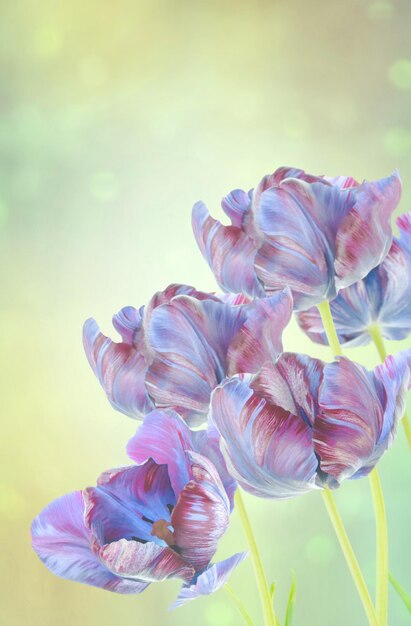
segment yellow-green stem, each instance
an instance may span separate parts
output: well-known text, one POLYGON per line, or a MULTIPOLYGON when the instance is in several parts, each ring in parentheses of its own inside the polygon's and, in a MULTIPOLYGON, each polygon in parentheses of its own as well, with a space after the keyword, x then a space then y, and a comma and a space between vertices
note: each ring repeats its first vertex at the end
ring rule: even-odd
POLYGON ((235 502, 243 527, 244 531, 249 547, 253 565, 256 580, 259 591, 262 606, 264 615, 264 622, 265 626, 277 626, 273 605, 269 588, 258 548, 251 525, 241 493, 240 488, 238 488, 235 497, 235 502))
MULTIPOLYGON (((387 352, 385 346, 384 340, 381 333, 379 325, 373 325, 368 328, 368 332, 374 343, 380 357, 381 361, 384 361, 387 356, 387 352)), ((407 413, 404 413, 403 417, 401 421, 403 425, 404 430, 408 445, 411 451, 411 424, 407 413)))
POLYGON ((333 495, 329 489, 322 490, 322 496, 334 529, 340 544, 343 553, 360 597, 370 626, 380 626, 367 586, 361 572, 360 567, 352 547, 343 523, 338 511, 336 505, 333 495))
POLYGON ((376 524, 376 553, 377 557, 376 594, 376 610, 379 623, 379 626, 387 626, 388 602, 388 578, 389 574, 388 567, 388 533, 385 506, 382 490, 377 468, 374 468, 369 476, 375 516, 376 524))
POLYGON ((382 335, 380 329, 378 325, 373 325, 368 327, 368 333, 374 343, 378 353, 381 361, 383 362, 387 356, 387 353, 382 335))
POLYGON ((321 317, 324 328, 331 350, 334 356, 342 355, 342 351, 331 313, 329 302, 327 299, 318 305, 318 309, 321 317))
MULTIPOLYGON (((376 468, 370 473, 370 485, 373 501, 376 526, 376 578, 377 584, 376 601, 378 620, 373 606, 373 614, 370 613, 370 596, 357 561, 342 523, 341 517, 337 521, 337 525, 333 522, 348 564, 367 614, 370 624, 374 623, 380 626, 386 626, 387 620, 388 574, 388 536, 384 500, 376 468)), ((328 301, 324 301, 318 307, 329 344, 334 356, 342 355, 342 350, 335 327, 328 301)), ((378 328, 373 327, 370 332, 382 359, 385 358, 385 351, 382 337, 378 328)), ((338 514, 334 501, 330 500, 330 491, 325 498, 329 513, 338 514)))
POLYGON ((241 615, 244 621, 247 626, 254 626, 254 623, 251 617, 247 611, 242 601, 234 591, 229 584, 226 584, 224 588, 230 596, 237 609, 241 615))

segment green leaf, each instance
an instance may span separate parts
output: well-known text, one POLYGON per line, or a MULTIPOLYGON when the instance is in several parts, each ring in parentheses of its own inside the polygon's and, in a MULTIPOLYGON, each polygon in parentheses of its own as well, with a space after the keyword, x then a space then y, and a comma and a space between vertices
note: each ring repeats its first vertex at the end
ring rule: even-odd
POLYGON ((410 613, 411 613, 411 595, 406 592, 405 590, 399 583, 391 573, 389 573, 389 579, 392 585, 410 613))
MULTIPOLYGON (((272 604, 274 605, 274 598, 276 586, 276 582, 275 581, 271 583, 270 588, 269 590, 272 604)), ((281 624, 277 614, 276 613, 274 608, 274 610, 275 618, 277 626, 281 626, 281 624)))
POLYGON ((274 599, 275 589, 276 583, 274 582, 272 582, 270 586, 270 592, 271 600, 273 603, 274 599))
POLYGON ((292 626, 293 622, 294 611, 296 600, 296 580, 294 572, 293 575, 292 580, 286 611, 285 622, 285 626, 292 626))

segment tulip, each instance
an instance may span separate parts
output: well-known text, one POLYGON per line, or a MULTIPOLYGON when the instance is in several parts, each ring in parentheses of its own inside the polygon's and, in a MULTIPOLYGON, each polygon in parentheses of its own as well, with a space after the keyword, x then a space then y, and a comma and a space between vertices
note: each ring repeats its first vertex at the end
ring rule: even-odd
MULTIPOLYGON (((382 263, 371 271, 365 278, 340 291, 337 297, 329 304, 340 343, 348 347, 367 344, 371 340, 373 329, 377 326, 384 338, 392 340, 405 339, 411 332, 411 212, 398 218, 399 238, 394 238, 389 252, 382 263)), ((312 340, 318 343, 326 344, 327 340, 318 310, 314 307, 297 315, 298 322, 301 327, 312 340)))
POLYGON ((281 334, 292 314, 292 299, 288 288, 269 298, 251 302, 243 296, 217 296, 200 292, 183 285, 173 285, 155 295, 146 308, 125 307, 113 319, 113 323, 123 340, 117 344, 102 334, 94 320, 89 320, 85 323, 83 337, 86 354, 93 369, 113 406, 129 416, 142 419, 146 413, 156 408, 173 407, 192 425, 204 423, 207 417, 211 392, 225 377, 244 372, 257 372, 265 361, 275 359, 282 350, 281 334))
POLYGON ((269 296, 288 285, 292 289, 295 310, 303 310, 335 297, 338 291, 361 279, 384 260, 392 241, 390 218, 400 199, 401 183, 397 173, 374 182, 359 183, 350 177, 329 178, 312 176, 299 169, 280 168, 270 176, 265 176, 254 191, 233 190, 222 202, 222 208, 232 223, 228 227, 211 217, 205 205, 199 201, 193 208, 193 229, 198 245, 214 274, 219 285, 224 291, 244 293, 252 297, 269 296))
POLYGON ((411 349, 389 357, 371 372, 343 357, 329 364, 304 355, 283 353, 275 363, 267 363, 256 376, 236 376, 222 383, 213 393, 211 405, 211 419, 221 436, 220 447, 230 473, 245 490, 262 497, 282 498, 291 497, 318 487, 338 487, 344 479, 361 477, 369 473, 392 442, 396 431, 396 426, 403 413, 406 393, 410 381, 411 349))
POLYGON ((48 505, 34 520, 32 526, 32 541, 34 549, 45 564, 55 574, 64 578, 124 594, 140 593, 151 583, 173 578, 180 578, 184 584, 178 604, 197 596, 211 593, 225 583, 230 573, 245 555, 239 554, 223 562, 210 565, 219 540, 228 527, 230 506, 226 490, 215 466, 209 459, 195 451, 189 430, 184 421, 174 412, 154 411, 128 445, 131 456, 140 458, 145 450, 146 459, 138 464, 104 472, 97 481, 97 486, 67 494, 48 505))

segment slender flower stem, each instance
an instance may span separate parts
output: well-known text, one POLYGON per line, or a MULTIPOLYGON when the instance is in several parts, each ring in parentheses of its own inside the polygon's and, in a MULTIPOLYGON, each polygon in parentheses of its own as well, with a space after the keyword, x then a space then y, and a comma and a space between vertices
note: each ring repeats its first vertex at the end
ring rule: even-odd
MULTIPOLYGON (((385 360, 387 356, 387 352, 385 346, 384 340, 381 333, 380 327, 377 325, 373 325, 368 328, 368 332, 374 343, 380 357, 381 361, 385 360)), ((410 451, 411 451, 411 424, 407 413, 404 413, 403 417, 401 421, 403 425, 404 430, 410 451)))
POLYGON ((257 584, 259 590, 264 616, 264 622, 265 626, 277 626, 273 605, 269 588, 263 566, 261 558, 250 522, 241 493, 240 488, 238 488, 235 497, 235 502, 243 527, 244 532, 249 546, 257 584))
POLYGON ((380 329, 378 325, 373 325, 368 327, 368 333, 374 343, 380 358, 382 362, 386 359, 387 353, 382 335, 380 329))
POLYGON ((361 572, 360 567, 350 542, 342 520, 340 516, 333 496, 330 490, 326 488, 322 492, 322 497, 345 558, 360 597, 369 622, 370 626, 380 626, 367 586, 361 572))
POLYGON ((328 299, 325 300, 318 305, 318 309, 321 317, 325 332, 331 349, 334 356, 342 355, 342 350, 335 327, 332 316, 328 299))
MULTIPOLYGON (((326 505, 348 565, 360 596, 370 624, 378 626, 386 626, 387 620, 388 574, 388 537, 384 501, 377 470, 375 467, 370 476, 370 485, 372 494, 376 524, 376 549, 377 561, 376 565, 377 595, 376 600, 378 619, 371 601, 368 590, 341 519, 336 508, 335 503, 330 492, 326 490, 324 497, 326 505)), ((334 356, 342 355, 342 350, 335 327, 328 301, 324 301, 318 307, 329 344, 334 356)), ((381 334, 376 341, 377 348, 379 352, 383 347, 381 334)))
POLYGON ((232 600, 242 617, 244 621, 247 626, 254 626, 254 623, 251 617, 247 611, 242 601, 234 591, 230 585, 226 584, 224 588, 230 596, 232 600))
POLYGON ((388 566, 388 532, 385 507, 384 498, 378 473, 375 467, 369 475, 376 523, 376 543, 377 565, 376 588, 376 609, 380 626, 387 626, 388 604, 388 579, 389 575, 388 566))
POLYGON ((408 415, 405 413, 403 416, 402 421, 401 419, 403 426, 404 430, 410 450, 411 450, 411 424, 408 415))

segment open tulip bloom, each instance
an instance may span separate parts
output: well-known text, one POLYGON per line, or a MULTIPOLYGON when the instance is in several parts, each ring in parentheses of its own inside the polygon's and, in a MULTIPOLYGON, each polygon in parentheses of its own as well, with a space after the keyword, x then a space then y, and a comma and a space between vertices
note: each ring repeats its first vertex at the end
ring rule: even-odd
MULTIPOLYGON (((374 327, 378 326, 383 337, 390 340, 400 340, 406 338, 411 332, 411 212, 398 218, 399 238, 394 238, 388 254, 380 265, 372 270, 365 278, 340 291, 337 296, 330 304, 331 311, 340 343, 347 347, 367 344, 371 339, 374 327)), ((298 321, 301 327, 313 341, 326 344, 327 340, 318 309, 314 307, 298 314, 298 321)))
MULTIPOLYGON (((84 324, 83 341, 87 357, 112 407, 141 422, 126 448, 133 465, 103 472, 95 486, 68 494, 49 504, 32 522, 32 545, 43 562, 55 575, 123 594, 140 593, 152 583, 178 577, 183 585, 173 607, 221 589, 247 553, 241 552, 212 564, 220 539, 227 529, 233 508, 238 512, 248 541, 266 626, 279 626, 263 564, 241 494, 241 488, 258 497, 285 499, 316 489, 320 491, 351 572, 370 626, 387 626, 388 537, 384 505, 376 464, 393 442, 411 380, 411 350, 401 351, 370 371, 341 355, 330 364, 303 354, 283 352, 282 335, 295 310, 301 326, 313 341, 330 344, 335 355, 342 354, 338 339, 345 345, 361 345, 380 334, 390 339, 402 339, 411 332, 411 213, 398 219, 399 238, 392 238, 390 219, 402 193, 398 173, 377 181, 359 183, 350 177, 329 178, 310 175, 299 169, 280 168, 249 192, 234 190, 223 200, 222 207, 232 224, 226 226, 211 217, 203 203, 197 203, 192 211, 195 237, 224 294, 205 293, 186 285, 174 284, 155 294, 144 308, 124 307, 112 320, 121 340, 108 339, 91 318, 84 324), (374 606, 331 492, 345 481, 369 475, 376 520, 377 550, 377 592, 374 606)), ((248 626, 255 626, 241 599, 229 588, 232 597, 248 626)), ((291 626, 291 613, 287 610, 286 626, 291 626)))
MULTIPOLYGON (((144 426, 128 444, 129 457, 138 461, 137 465, 107 471, 100 476, 96 486, 68 494, 52 502, 34 521, 32 527, 33 547, 49 569, 58 576, 125 594, 140 593, 151 583, 174 577, 184 582, 176 607, 198 596, 210 594, 226 582, 231 572, 245 557, 245 553, 237 554, 222 562, 210 566, 218 541, 228 527, 230 507, 227 491, 215 466, 209 459, 195 451, 196 445, 189 429, 177 413, 156 411, 148 416, 144 426)), ((228 477, 229 489, 232 494, 232 479, 228 477)), ((202 450, 207 447, 200 438, 202 450)))

